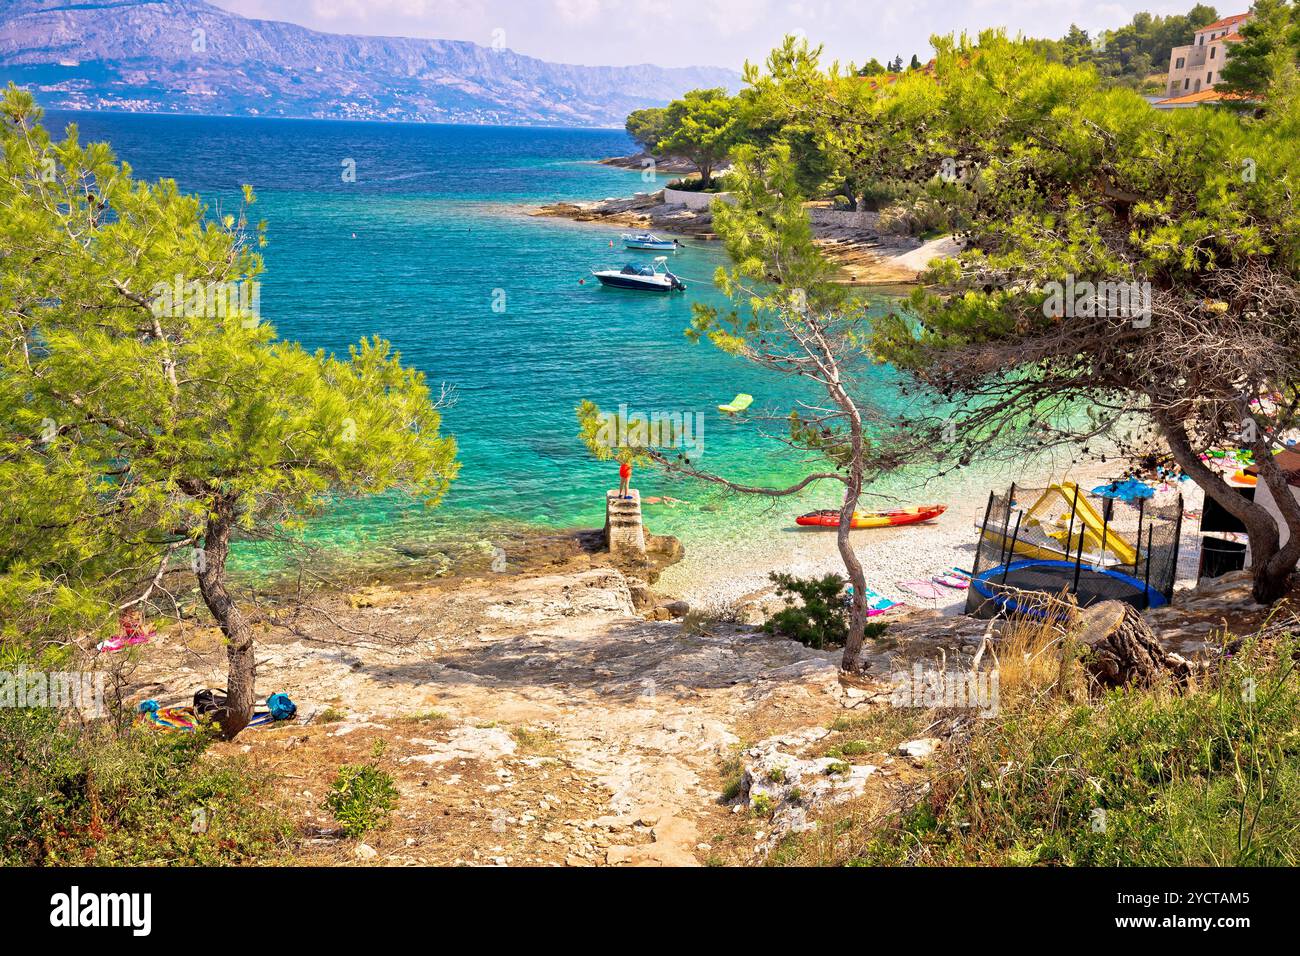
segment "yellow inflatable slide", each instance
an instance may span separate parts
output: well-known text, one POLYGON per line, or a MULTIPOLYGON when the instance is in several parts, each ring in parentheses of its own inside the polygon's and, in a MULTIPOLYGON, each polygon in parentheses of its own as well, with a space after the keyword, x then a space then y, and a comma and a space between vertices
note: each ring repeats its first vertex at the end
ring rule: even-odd
MULTIPOLYGON (((1074 481, 1050 485, 1024 515, 1014 546, 1015 552, 1030 557, 1051 560, 1074 560, 1082 536, 1085 553, 1091 562, 1109 566, 1135 565, 1137 555, 1135 547, 1112 529, 1106 527, 1102 516, 1085 497, 1074 481), (1053 541, 1055 545, 1035 544, 1021 536, 1032 527, 1053 541), (1047 516, 1058 496, 1064 501, 1067 510, 1052 522, 1047 516), (1077 518, 1071 533, 1069 516, 1071 509, 1077 518)), ((991 519, 984 529, 984 536, 1005 548, 1016 529, 1005 529, 996 523, 991 519)))

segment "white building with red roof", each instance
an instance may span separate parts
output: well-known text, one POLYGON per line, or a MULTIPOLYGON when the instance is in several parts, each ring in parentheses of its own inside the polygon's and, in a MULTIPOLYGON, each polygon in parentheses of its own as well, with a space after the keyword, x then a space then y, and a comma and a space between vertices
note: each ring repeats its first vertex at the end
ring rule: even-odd
POLYGON ((1171 99, 1158 102, 1156 106, 1196 105, 1201 102, 1213 101, 1215 97, 1201 97, 1196 95, 1212 90, 1220 81, 1223 68, 1228 58, 1231 45, 1242 40, 1239 28, 1252 18, 1249 12, 1226 17, 1195 31, 1192 44, 1174 48, 1171 52, 1168 75, 1167 96, 1171 99), (1184 102, 1173 103, 1169 100, 1180 100, 1184 102))

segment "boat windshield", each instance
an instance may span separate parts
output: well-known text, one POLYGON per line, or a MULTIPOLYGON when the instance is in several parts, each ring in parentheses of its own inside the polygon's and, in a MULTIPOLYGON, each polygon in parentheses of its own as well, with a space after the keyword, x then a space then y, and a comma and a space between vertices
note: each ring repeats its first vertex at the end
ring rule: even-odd
POLYGON ((622 274, 629 275, 650 276, 655 274, 654 270, 649 266, 628 263, 622 270, 622 274))

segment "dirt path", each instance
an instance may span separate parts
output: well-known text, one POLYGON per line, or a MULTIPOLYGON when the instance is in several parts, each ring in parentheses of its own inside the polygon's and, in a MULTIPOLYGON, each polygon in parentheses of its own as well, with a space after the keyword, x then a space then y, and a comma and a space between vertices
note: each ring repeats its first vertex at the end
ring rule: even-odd
MULTIPOLYGON (((617 571, 597 569, 527 578, 498 578, 449 590, 373 588, 298 630, 311 639, 270 631, 260 643, 258 684, 263 693, 285 691, 299 704, 302 721, 282 728, 250 731, 220 749, 247 754, 285 779, 284 798, 306 827, 323 832, 303 850, 303 862, 566 864, 693 864, 708 859, 708 832, 729 812, 719 804, 719 767, 742 741, 832 719, 844 703, 834 655, 730 625, 688 634, 679 622, 647 622, 635 613, 626 582, 617 571), (384 741, 383 765, 397 780, 402 797, 394 824, 361 846, 334 838, 319 804, 338 765, 368 760, 376 741, 384 741), (354 632, 379 628, 385 642, 361 638, 354 632)), ((212 631, 186 627, 162 636, 141 652, 134 696, 181 703, 199 686, 221 686, 224 655, 212 631)))

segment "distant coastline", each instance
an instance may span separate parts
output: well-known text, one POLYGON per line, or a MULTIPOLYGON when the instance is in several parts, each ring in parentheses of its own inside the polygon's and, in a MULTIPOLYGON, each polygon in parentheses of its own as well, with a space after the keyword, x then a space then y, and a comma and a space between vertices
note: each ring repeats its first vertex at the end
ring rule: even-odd
MULTIPOLYGON (((506 130, 552 131, 605 134, 620 132, 622 126, 578 126, 538 123, 502 123, 459 121, 441 121, 417 119, 394 119, 354 117, 316 116, 287 116, 241 113, 219 113, 192 111, 179 112, 162 110, 120 109, 59 104, 40 104, 46 113, 64 113, 110 117, 133 116, 190 119, 212 119, 308 123, 313 122, 364 125, 499 129, 506 130)), ((615 165, 602 159, 591 162, 615 165)))

